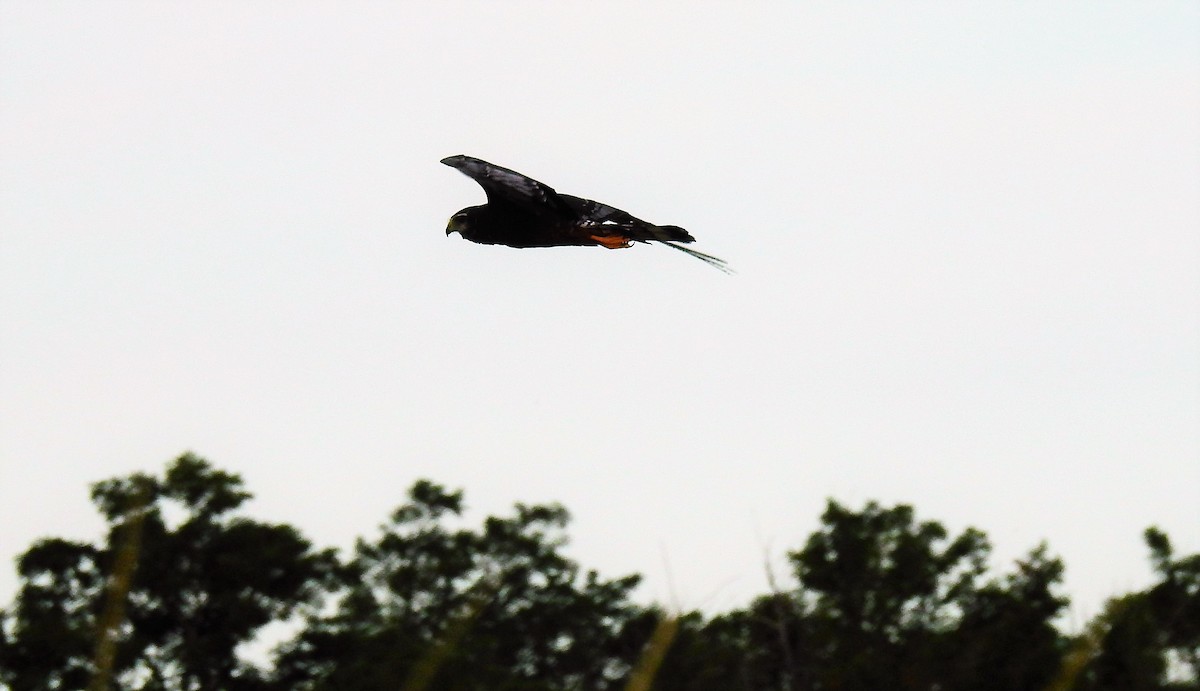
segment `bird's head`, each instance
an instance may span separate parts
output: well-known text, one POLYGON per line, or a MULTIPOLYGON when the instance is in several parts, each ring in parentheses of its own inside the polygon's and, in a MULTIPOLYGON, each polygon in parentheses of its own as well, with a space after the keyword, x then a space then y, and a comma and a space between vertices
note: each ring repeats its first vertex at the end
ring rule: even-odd
POLYGON ((449 220, 446 230, 447 237, 452 233, 458 233, 465 236, 465 231, 470 227, 468 209, 464 209, 453 215, 449 220))

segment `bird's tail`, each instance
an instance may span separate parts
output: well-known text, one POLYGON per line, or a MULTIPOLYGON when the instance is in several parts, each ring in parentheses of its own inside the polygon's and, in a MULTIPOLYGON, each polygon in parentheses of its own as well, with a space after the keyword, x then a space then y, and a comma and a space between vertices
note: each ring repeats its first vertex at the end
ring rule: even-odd
POLYGON ((725 273, 730 274, 734 273, 733 269, 729 267, 725 260, 667 241, 663 241, 662 244, 697 258, 725 273))
POLYGON ((631 239, 645 241, 651 240, 665 243, 674 242, 690 243, 695 242, 695 238, 683 228, 671 225, 659 226, 648 224, 631 229, 634 233, 631 239))
POLYGON ((608 247, 628 247, 630 241, 647 242, 657 242, 697 258, 728 274, 734 273, 724 260, 677 244, 695 242, 695 238, 683 228, 671 225, 661 226, 638 221, 634 223, 620 224, 621 232, 612 236, 613 245, 606 242, 607 237, 593 236, 593 239, 608 247))
POLYGON ((647 237, 635 237, 631 239, 646 241, 653 240, 697 258, 726 273, 734 273, 724 260, 690 248, 684 247, 675 243, 690 243, 695 242, 695 238, 683 228, 671 225, 665 226, 656 226, 648 224, 645 229, 647 237))

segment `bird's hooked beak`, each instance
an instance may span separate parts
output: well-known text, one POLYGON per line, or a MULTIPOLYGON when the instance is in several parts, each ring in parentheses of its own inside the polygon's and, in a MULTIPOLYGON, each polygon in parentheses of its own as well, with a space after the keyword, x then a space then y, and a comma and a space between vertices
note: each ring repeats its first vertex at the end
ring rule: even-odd
POLYGON ((462 235, 462 231, 467 227, 467 220, 465 214, 460 212, 450 218, 446 230, 446 236, 456 232, 462 235))

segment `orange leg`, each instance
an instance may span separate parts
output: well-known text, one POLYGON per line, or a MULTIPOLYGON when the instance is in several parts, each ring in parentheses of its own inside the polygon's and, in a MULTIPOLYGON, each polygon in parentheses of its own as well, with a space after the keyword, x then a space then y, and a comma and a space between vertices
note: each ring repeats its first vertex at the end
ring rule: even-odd
POLYGON ((602 236, 592 235, 591 238, 599 244, 609 249, 629 248, 632 244, 627 237, 619 236, 602 236))

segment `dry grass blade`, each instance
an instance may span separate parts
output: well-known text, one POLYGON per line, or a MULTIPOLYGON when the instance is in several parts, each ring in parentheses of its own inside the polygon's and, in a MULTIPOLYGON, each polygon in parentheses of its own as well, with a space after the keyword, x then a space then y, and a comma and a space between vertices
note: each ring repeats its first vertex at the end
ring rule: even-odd
POLYGON ((116 641, 125 618, 125 608, 140 553, 142 532, 148 500, 148 495, 144 488, 131 498, 125 520, 118 533, 119 537, 113 566, 107 583, 104 607, 97 623, 97 638, 93 661, 93 674, 89 686, 89 691, 107 691, 111 680, 116 650, 116 641))
POLYGON ((472 627, 477 617, 495 594, 498 586, 486 580, 469 599, 463 612, 449 623, 440 639, 436 641, 424 656, 415 664, 401 687, 401 691, 424 691, 428 689, 444 663, 458 647, 462 640, 472 627))
POLYGON ((679 625, 678 616, 664 615, 658 622, 647 644, 635 666, 625 687, 625 691, 650 691, 655 677, 678 631, 679 625))
POLYGON ((1104 615, 1096 617, 1079 638, 1077 642, 1064 657, 1058 674, 1052 683, 1046 687, 1045 691, 1069 691, 1074 688, 1079 676, 1089 662, 1098 654, 1111 627, 1112 622, 1119 618, 1129 606, 1129 600, 1112 600, 1108 606, 1108 610, 1104 615))

